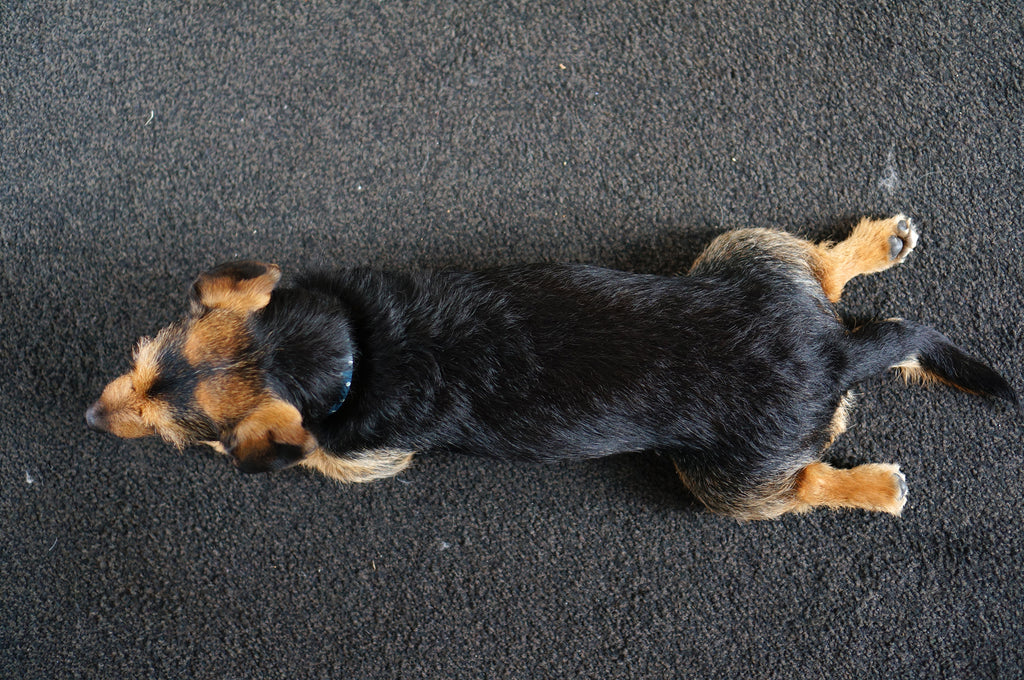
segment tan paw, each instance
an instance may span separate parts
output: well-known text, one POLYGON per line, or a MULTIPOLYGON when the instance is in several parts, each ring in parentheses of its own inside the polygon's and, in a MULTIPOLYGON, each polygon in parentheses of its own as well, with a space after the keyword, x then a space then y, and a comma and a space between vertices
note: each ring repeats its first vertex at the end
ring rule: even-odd
POLYGON ((883 227, 880 231, 884 234, 888 231, 887 239, 889 259, 898 263, 903 261, 913 250, 917 244, 919 235, 912 221, 902 213, 882 222, 883 227))

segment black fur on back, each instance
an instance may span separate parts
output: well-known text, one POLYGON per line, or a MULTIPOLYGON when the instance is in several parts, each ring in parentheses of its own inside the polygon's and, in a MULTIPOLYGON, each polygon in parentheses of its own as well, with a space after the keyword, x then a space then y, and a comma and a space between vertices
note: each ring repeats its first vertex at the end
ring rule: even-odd
POLYGON ((968 357, 937 332, 908 322, 872 322, 852 329, 837 316, 805 261, 751 238, 723 256, 705 258, 688 276, 670 277, 628 273, 581 265, 519 266, 472 273, 446 272, 387 273, 365 269, 307 274, 274 291, 267 306, 249 320, 268 387, 300 410, 304 424, 328 455, 353 460, 376 450, 461 453, 531 461, 582 459, 647 449, 667 453, 692 490, 711 508, 743 514, 742 503, 789 492, 798 471, 815 460, 834 435, 834 419, 845 394, 856 382, 911 358, 943 380, 972 391, 1017 400, 1014 392, 992 369, 968 357), (344 367, 350 356, 354 361, 351 391, 337 409, 344 367))
POLYGON ((378 448, 446 451, 545 461, 654 449, 690 452, 699 466, 701 457, 714 458, 714 466, 755 471, 782 456, 792 462, 824 444, 828 422, 848 384, 848 345, 845 328, 820 296, 808 294, 804 283, 769 267, 757 267, 741 277, 721 276, 658 277, 575 265, 543 265, 470 273, 431 272, 396 274, 357 270, 303 276, 291 288, 278 291, 254 324, 262 336, 289 338, 283 357, 322 357, 325 343, 355 349, 356 365, 351 394, 337 413, 323 418, 329 370, 310 365, 296 375, 297 359, 268 366, 284 395, 299 407, 322 446, 338 455, 378 448), (320 335, 275 328, 297 316, 276 311, 284 305, 309 309, 304 316, 337 319, 334 324, 317 323, 320 335))

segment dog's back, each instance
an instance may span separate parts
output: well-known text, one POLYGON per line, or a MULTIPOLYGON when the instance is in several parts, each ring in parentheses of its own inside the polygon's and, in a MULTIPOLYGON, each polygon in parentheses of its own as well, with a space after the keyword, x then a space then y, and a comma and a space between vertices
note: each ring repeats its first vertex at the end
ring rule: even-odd
POLYGON ((441 273, 398 275, 359 271, 304 278, 301 287, 343 297, 358 354, 355 386, 345 407, 313 428, 318 440, 333 450, 384 448, 455 451, 536 460, 583 458, 650 449, 688 449, 771 456, 794 441, 825 441, 829 421, 842 392, 843 331, 830 311, 778 268, 751 269, 744 277, 656 277, 568 264, 499 269, 475 274, 441 273))

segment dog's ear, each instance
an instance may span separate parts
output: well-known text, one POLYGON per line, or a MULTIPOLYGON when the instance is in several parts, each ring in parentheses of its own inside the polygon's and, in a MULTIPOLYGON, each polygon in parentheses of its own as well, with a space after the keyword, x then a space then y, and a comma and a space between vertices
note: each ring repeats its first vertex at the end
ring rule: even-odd
POLYGON ((192 287, 188 297, 191 313, 197 316, 215 308, 232 310, 247 313, 261 309, 269 303, 271 293, 281 278, 280 268, 276 265, 250 261, 235 261, 222 264, 199 275, 192 287))
POLYGON ((314 451, 317 445, 316 438, 303 428, 301 413, 292 405, 278 399, 273 399, 255 409, 240 422, 224 443, 225 451, 234 457, 239 470, 248 473, 276 471, 297 463, 314 451))

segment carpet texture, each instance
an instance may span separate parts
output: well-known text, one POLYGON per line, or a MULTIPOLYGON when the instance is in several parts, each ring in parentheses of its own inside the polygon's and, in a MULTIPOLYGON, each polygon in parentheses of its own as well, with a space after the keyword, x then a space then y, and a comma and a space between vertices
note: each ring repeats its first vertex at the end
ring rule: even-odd
POLYGON ((534 261, 587 262, 646 272, 677 273, 717 234, 739 226, 774 227, 815 238, 842 237, 858 215, 906 211, 921 225, 922 241, 905 266, 850 284, 842 308, 852 314, 904 317, 936 326, 1023 388, 1024 10, 1019 2, 630 2, 115 2, 6 0, 0 10, 0 675, 13 678, 1003 678, 1024 676, 1023 418, 1012 409, 940 387, 903 386, 893 377, 863 383, 851 429, 830 452, 836 463, 900 462, 911 494, 904 517, 827 511, 746 525, 704 513, 684 491, 666 461, 651 453, 556 467, 517 465, 448 456, 425 457, 397 479, 349 488, 303 471, 245 477, 209 450, 176 451, 157 441, 120 441, 85 430, 83 410, 127 363, 133 342, 178 316, 195 273, 226 258, 249 257, 277 262, 286 270, 310 264, 464 268, 534 261))

